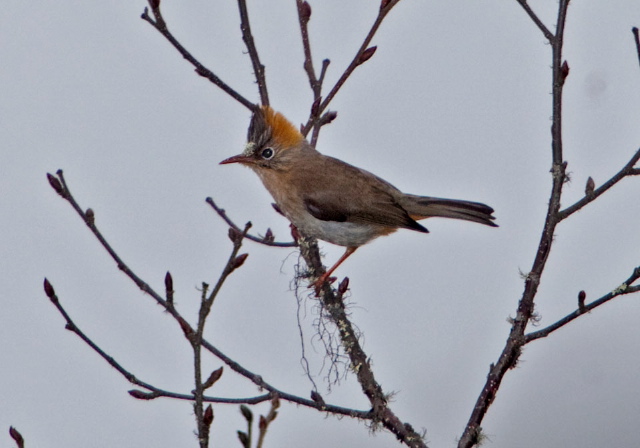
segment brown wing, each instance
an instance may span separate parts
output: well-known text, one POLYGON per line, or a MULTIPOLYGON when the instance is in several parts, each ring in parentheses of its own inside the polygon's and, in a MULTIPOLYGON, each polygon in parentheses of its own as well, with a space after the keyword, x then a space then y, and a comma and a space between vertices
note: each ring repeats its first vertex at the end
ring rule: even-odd
POLYGON ((395 197, 403 194, 390 184, 368 172, 333 158, 318 154, 322 159, 322 165, 326 170, 327 174, 323 175, 302 170, 298 174, 302 177, 296 185, 300 185, 299 192, 307 210, 316 218, 327 221, 362 223, 376 224, 395 228, 399 227, 411 229, 423 232, 428 232, 425 228, 412 219, 404 208, 399 205, 395 197))

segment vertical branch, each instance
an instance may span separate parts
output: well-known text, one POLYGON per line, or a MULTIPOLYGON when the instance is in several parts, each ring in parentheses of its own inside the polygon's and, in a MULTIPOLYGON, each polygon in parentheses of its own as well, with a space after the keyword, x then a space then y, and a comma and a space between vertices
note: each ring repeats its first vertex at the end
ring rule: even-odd
POLYGON ((320 97, 321 89, 321 84, 316 76, 311 51, 308 29, 308 25, 311 15, 311 8, 308 2, 301 0, 296 0, 296 3, 302 40, 303 50, 305 58, 303 66, 307 75, 310 85, 314 95, 314 101, 320 97))
POLYGON ((185 331, 185 335, 191 343, 194 355, 194 380, 195 384, 194 395, 194 408, 198 429, 198 437, 201 448, 207 448, 209 444, 209 432, 213 417, 213 411, 210 405, 204 410, 204 393, 206 386, 202 379, 202 369, 201 360, 203 341, 203 336, 206 320, 210 313, 214 301, 224 282, 231 273, 242 265, 249 254, 238 254, 244 239, 251 227, 251 223, 247 223, 242 233, 230 227, 229 236, 234 245, 226 265, 210 295, 208 291, 209 284, 203 283, 201 303, 196 331, 185 331))
POLYGON ((159 0, 149 0, 153 17, 149 16, 148 8, 145 8, 141 18, 150 24, 168 40, 185 59, 195 67, 196 73, 206 78, 221 89, 230 96, 253 112, 255 105, 232 88, 195 58, 173 35, 169 30, 161 12, 159 0))
MULTIPOLYGON (((348 317, 342 297, 348 286, 348 279, 344 279, 338 289, 338 293, 334 292, 329 284, 325 283, 320 293, 320 298, 332 322, 338 330, 341 343, 350 359, 350 367, 356 375, 362 390, 369 400, 372 407, 373 423, 378 423, 395 435, 399 441, 411 448, 427 448, 423 438, 407 423, 403 423, 388 406, 388 400, 375 377, 368 358, 361 345, 357 334, 348 317)), ((324 271, 317 246, 317 240, 300 236, 298 240, 302 256, 313 275, 324 271)))
POLYGON ((640 64, 640 40, 639 31, 637 27, 633 27, 632 30, 632 32, 634 36, 635 44, 637 52, 639 62, 640 64))
POLYGON ((257 82, 262 105, 270 105, 269 100, 266 82, 265 71, 265 67, 261 62, 252 36, 247 8, 246 4, 246 0, 238 0, 238 4, 240 15, 242 36, 247 48, 253 67, 257 82))
MULTIPOLYGON (((567 10, 570 0, 560 0, 555 35, 548 36, 545 32, 546 28, 529 7, 524 8, 538 26, 549 39, 552 49, 552 88, 553 96, 551 133, 552 137, 552 189, 544 226, 531 271, 526 277, 524 290, 517 309, 506 344, 497 362, 492 364, 484 386, 478 398, 458 445, 459 448, 469 448, 479 443, 482 438, 481 424, 488 409, 492 403, 503 379, 508 370, 515 367, 526 340, 524 334, 527 326, 534 313, 534 303, 541 277, 551 249, 555 229, 560 220, 559 213, 562 188, 566 178, 566 162, 563 162, 562 133, 562 97, 564 82, 568 73, 568 64, 562 62, 562 51, 567 10)), ((526 1, 519 1, 520 5, 526 6, 526 1)))
MULTIPOLYGON (((370 43, 384 19, 394 6, 398 4, 400 0, 382 0, 380 4, 378 15, 366 37, 350 63, 333 87, 322 101, 320 96, 317 97, 312 108, 312 112, 310 117, 306 124, 302 127, 301 131, 303 135, 307 135, 312 128, 318 125, 323 113, 338 92, 357 67, 367 61, 374 53, 377 47, 369 47, 370 43)), ((320 78, 323 78, 325 67, 329 63, 323 64, 323 71, 320 78)))

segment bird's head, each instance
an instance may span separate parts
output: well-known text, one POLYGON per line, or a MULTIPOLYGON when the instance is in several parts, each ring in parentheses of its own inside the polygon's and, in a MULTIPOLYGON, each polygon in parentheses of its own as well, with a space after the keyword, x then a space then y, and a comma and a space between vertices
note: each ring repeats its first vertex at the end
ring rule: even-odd
POLYGON ((262 106, 254 111, 248 131, 247 143, 242 153, 223 160, 220 164, 240 163, 250 167, 255 170, 285 168, 291 154, 304 147, 306 142, 303 136, 297 128, 280 113, 275 111, 270 106, 262 106))

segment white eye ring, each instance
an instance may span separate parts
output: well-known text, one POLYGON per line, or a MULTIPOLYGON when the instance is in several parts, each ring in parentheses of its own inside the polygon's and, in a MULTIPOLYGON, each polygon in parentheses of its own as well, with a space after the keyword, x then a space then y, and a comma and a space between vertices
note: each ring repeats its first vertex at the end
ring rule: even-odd
POLYGON ((267 160, 271 159, 274 155, 274 150, 270 147, 266 147, 268 148, 264 148, 261 152, 261 157, 266 160, 267 160))

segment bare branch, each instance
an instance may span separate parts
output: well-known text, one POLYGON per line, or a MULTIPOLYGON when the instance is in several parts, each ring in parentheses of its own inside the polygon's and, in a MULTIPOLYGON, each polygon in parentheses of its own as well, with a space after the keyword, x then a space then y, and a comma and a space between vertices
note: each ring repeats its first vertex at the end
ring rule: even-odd
POLYGON ((552 42, 555 38, 555 37, 544 24, 535 13, 528 4, 526 0, 517 0, 518 2, 529 16, 542 32, 549 42, 552 42))
POLYGON ((12 426, 11 426, 9 430, 9 433, 13 440, 16 442, 17 448, 24 448, 24 439, 20 432, 12 426))
MULTIPOLYGON (((357 418, 370 420, 374 418, 370 411, 359 410, 322 403, 300 397, 280 390, 263 380, 261 376, 245 368, 225 354, 212 344, 203 338, 200 343, 204 348, 222 361, 234 371, 249 380, 257 386, 269 392, 264 398, 220 398, 204 396, 202 401, 224 403, 240 403, 253 404, 271 399, 276 394, 283 400, 319 410, 325 412, 357 418)), ((94 221, 88 219, 73 196, 63 176, 62 170, 57 171, 60 187, 56 192, 69 202, 78 214, 90 228, 96 237, 115 261, 119 268, 141 289, 146 292, 172 316, 180 325, 187 338, 192 338, 195 331, 175 308, 154 291, 147 283, 142 280, 127 266, 113 249, 96 227, 94 221)), ((187 400, 194 400, 194 395, 180 394, 171 392, 160 389, 150 384, 139 380, 88 338, 83 332, 81 337, 91 348, 95 350, 129 381, 152 392, 149 398, 164 397, 187 400)), ((59 303, 53 287, 49 281, 45 280, 44 288, 47 295, 56 306, 67 322, 67 328, 80 336, 79 329, 59 303)), ((168 282, 165 275, 165 288, 172 287, 173 280, 168 282)))
POLYGON ((530 333, 525 336, 525 344, 547 336, 570 322, 618 296, 634 293, 640 291, 640 285, 632 286, 632 283, 640 278, 640 265, 634 269, 631 276, 620 285, 612 291, 608 293, 588 304, 579 305, 577 309, 556 322, 540 330, 530 333))
MULTIPOLYGON (((125 273, 142 291, 150 295, 160 305, 167 308, 167 302, 146 283, 133 272, 111 246, 106 240, 95 224, 95 214, 91 208, 84 212, 73 196, 67 184, 62 170, 60 168, 57 173, 62 189, 62 193, 56 190, 63 198, 69 202, 94 235, 116 263, 119 269, 125 273)), ((48 173, 48 177, 53 176, 48 173)))
MULTIPOLYGON (((294 247, 298 245, 295 241, 289 242, 277 242, 273 241, 273 237, 270 233, 270 231, 268 228, 267 233, 264 237, 255 236, 250 234, 245 235, 246 238, 255 242, 269 246, 280 247, 294 247)), ((239 232, 243 231, 226 215, 226 211, 218 206, 210 196, 205 200, 227 224, 232 228, 239 232)))
POLYGON ((74 322, 62 305, 50 282, 45 277, 44 286, 45 292, 53 304, 66 321, 65 328, 75 334, 97 353, 132 384, 142 387, 156 394, 168 397, 179 398, 170 392, 159 389, 146 382, 140 380, 133 374, 127 370, 89 338, 74 322))
POLYGON ((256 78, 262 105, 269 105, 269 100, 265 72, 265 66, 261 63, 251 31, 249 17, 245 0, 238 0, 238 4, 240 15, 242 36, 249 54, 256 78))
POLYGON ((525 341, 524 333, 534 311, 534 303, 541 276, 544 270, 553 242, 553 236, 559 220, 558 214, 563 185, 566 179, 566 164, 563 160, 562 141, 562 97, 564 81, 568 72, 568 66, 563 69, 562 52, 566 16, 569 0, 560 0, 559 4, 555 38, 551 40, 553 77, 552 82, 553 101, 552 124, 552 190, 544 226, 531 272, 527 276, 523 293, 518 305, 516 316, 513 321, 509 336, 503 350, 496 363, 492 364, 484 386, 477 400, 468 422, 458 444, 458 448, 470 448, 478 443, 482 435, 481 424, 487 411, 493 402, 502 380, 507 371, 516 365, 525 341))
POLYGON ((311 113, 307 122, 301 129, 302 134, 306 136, 312 128, 317 125, 321 115, 327 108, 330 103, 341 88, 357 67, 372 55, 372 50, 370 46, 371 41, 379 28, 384 19, 394 6, 398 4, 400 0, 384 0, 381 5, 378 15, 366 37, 349 65, 340 77, 334 86, 319 105, 315 114, 311 113))
POLYGON ((626 177, 640 174, 640 170, 634 167, 636 163, 640 160, 640 150, 639 148, 626 165, 617 173, 601 186, 594 189, 592 193, 587 195, 572 205, 558 212, 558 219, 562 221, 585 206, 596 199, 620 181, 626 177))
MULTIPOLYGON (((326 404, 321 405, 313 401, 280 391, 262 380, 260 376, 246 370, 242 370, 241 366, 233 361, 206 341, 202 341, 205 348, 228 364, 236 367, 235 371, 250 379, 255 379, 254 383, 269 391, 269 393, 253 397, 239 398, 216 397, 204 395, 203 401, 212 403, 233 404, 257 404, 271 400, 276 396, 288 401, 330 413, 365 419, 372 419, 371 411, 364 411, 326 404)), ((126 369, 111 356, 102 349, 78 327, 64 308, 49 281, 45 279, 45 292, 65 320, 66 324, 65 328, 71 331, 79 337, 124 377, 133 384, 149 391, 145 392, 138 391, 129 393, 136 398, 143 399, 167 398, 191 401, 195 400, 194 393, 187 394, 172 392, 159 388, 139 379, 132 373, 126 369)))
POLYGON ((169 41, 178 51, 183 57, 195 67, 195 71, 200 75, 208 79, 222 90, 251 111, 255 110, 257 106, 236 91, 223 81, 194 57, 179 42, 168 29, 160 10, 158 1, 158 7, 154 8, 153 2, 150 2, 154 18, 151 18, 148 13, 148 8, 145 8, 141 18, 149 23, 169 41))
POLYGON ((296 2, 302 41, 304 54, 305 58, 303 66, 307 75, 310 85, 314 95, 313 99, 315 100, 320 97, 323 77, 326 68, 329 64, 329 60, 325 59, 323 62, 323 71, 319 79, 316 77, 311 50, 308 29, 308 25, 311 15, 311 8, 308 2, 303 0, 296 0, 296 2))
POLYGON ((637 27, 633 27, 632 30, 634 37, 635 44, 638 56, 639 64, 640 62, 640 39, 639 32, 637 27))
MULTIPOLYGON (((345 306, 342 300, 342 294, 336 294, 327 281, 322 286, 320 298, 333 323, 338 330, 342 345, 350 359, 352 371, 356 374, 362 390, 371 403, 374 421, 381 423, 384 427, 393 433, 401 442, 410 447, 421 448, 427 447, 421 436, 412 429, 411 425, 402 422, 388 407, 387 398, 379 384, 376 380, 367 356, 360 344, 357 334, 346 312, 345 306)), ((305 260, 312 276, 316 277, 324 273, 325 269, 321 262, 316 239, 301 237, 299 241, 302 256, 305 260)))

